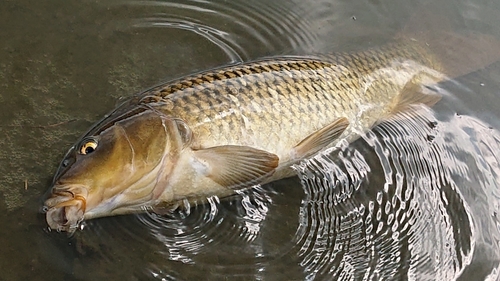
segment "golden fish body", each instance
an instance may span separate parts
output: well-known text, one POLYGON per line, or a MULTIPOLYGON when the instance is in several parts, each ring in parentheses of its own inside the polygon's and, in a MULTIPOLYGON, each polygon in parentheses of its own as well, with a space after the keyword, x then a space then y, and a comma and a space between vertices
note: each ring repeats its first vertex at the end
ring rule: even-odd
POLYGON ((227 196, 237 189, 268 182, 293 175, 291 165, 324 149, 335 145, 341 140, 352 141, 382 119, 412 103, 434 104, 438 98, 434 95, 424 95, 421 86, 435 83, 444 78, 435 62, 424 48, 406 44, 396 44, 383 48, 359 53, 307 58, 294 57, 271 59, 231 66, 187 77, 152 88, 131 98, 94 126, 68 153, 55 177, 51 197, 45 203, 48 209, 47 218, 50 227, 62 230, 71 230, 83 219, 135 212, 166 202, 210 196, 227 196))

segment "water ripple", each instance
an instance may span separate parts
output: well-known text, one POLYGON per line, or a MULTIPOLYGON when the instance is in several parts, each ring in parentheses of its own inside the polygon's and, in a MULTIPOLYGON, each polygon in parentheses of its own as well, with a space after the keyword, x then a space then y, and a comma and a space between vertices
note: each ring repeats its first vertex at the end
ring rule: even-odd
MULTIPOLYGON (((152 212, 138 216, 140 222, 150 230, 151 235, 163 245, 165 249, 159 252, 168 260, 179 261, 188 264, 194 264, 197 256, 205 254, 213 248, 227 244, 244 246, 250 244, 259 237, 261 225, 266 218, 269 206, 272 202, 267 191, 257 186, 253 188, 252 192, 240 192, 238 201, 225 202, 228 204, 221 204, 217 197, 211 197, 206 204, 200 203, 192 207, 188 206, 172 210, 167 213, 160 215, 152 212)), ((208 264, 212 264, 212 261, 204 261, 208 264)))
MULTIPOLYGON (((302 7, 298 10, 296 5, 282 5, 278 3, 261 1, 241 2, 202 1, 190 0, 192 1, 134 1, 128 2, 128 6, 146 10, 143 17, 136 19, 133 28, 168 28, 186 30, 194 33, 211 42, 227 54, 230 62, 240 62, 271 54, 281 53, 298 52, 305 49, 309 49, 320 40, 311 25, 310 19, 315 20, 310 7, 302 7)), ((164 36, 170 36, 166 32, 164 36)))
POLYGON ((229 36, 227 33, 203 24, 193 22, 187 19, 181 19, 157 16, 158 17, 144 19, 134 25, 136 27, 165 27, 185 30, 193 32, 199 35, 213 43, 225 53, 229 59, 229 63, 233 63, 242 62, 243 60, 239 55, 237 50, 241 50, 242 46, 238 46, 236 42, 230 42, 229 36))
POLYGON ((395 279, 400 278, 438 280, 450 280, 456 278, 470 262, 474 249, 474 228, 469 207, 463 199, 452 174, 456 167, 463 172, 463 163, 448 152, 447 131, 428 109, 422 108, 417 113, 402 114, 381 124, 363 138, 377 158, 365 158, 367 147, 351 146, 335 155, 320 155, 299 165, 297 169, 306 192, 301 214, 303 213, 301 237, 298 241, 301 264, 311 277, 332 276, 339 279, 395 279), (383 173, 370 173, 370 171, 383 171, 383 173), (442 155, 453 156, 448 158, 442 155))

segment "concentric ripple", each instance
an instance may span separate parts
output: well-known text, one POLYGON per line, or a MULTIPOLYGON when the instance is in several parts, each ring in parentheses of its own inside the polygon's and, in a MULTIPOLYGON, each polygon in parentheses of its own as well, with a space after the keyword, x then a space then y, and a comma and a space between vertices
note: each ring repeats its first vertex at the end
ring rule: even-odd
POLYGON ((257 185, 253 190, 252 195, 242 192, 239 200, 228 205, 221 205, 218 197, 210 197, 205 204, 201 203, 191 208, 187 205, 171 211, 167 214, 159 215, 155 213, 149 213, 143 216, 139 216, 139 220, 150 229, 152 235, 164 245, 165 249, 163 253, 168 259, 190 264, 195 264, 194 259, 210 248, 220 246, 227 243, 244 246, 254 241, 260 233, 260 224, 265 220, 268 209, 268 205, 272 204, 272 199, 257 185))
MULTIPOLYGON (((301 228, 298 232, 299 257, 302 265, 311 278, 349 280, 368 279, 452 280, 461 275, 473 259, 473 255, 485 258, 485 252, 474 253, 479 242, 483 240, 482 236, 488 236, 486 245, 481 245, 490 253, 498 251, 498 231, 489 219, 482 219, 480 214, 498 214, 490 207, 498 205, 498 194, 483 194, 487 190, 497 190, 499 134, 471 117, 456 116, 447 122, 438 121, 428 109, 421 108, 416 115, 400 115, 382 124, 369 133, 360 141, 340 152, 328 155, 322 154, 296 167, 307 193, 301 209, 301 228), (463 192, 469 198, 483 198, 471 206, 464 201, 463 192), (491 229, 480 233, 475 230, 478 223, 481 229, 491 229)), ((492 274, 496 271, 497 263, 492 269, 492 274)))
POLYGON ((133 26, 137 28, 161 28, 186 30, 194 33, 210 41, 226 53, 230 62, 246 61, 271 54, 297 52, 308 48, 317 43, 318 39, 308 19, 314 19, 311 9, 304 5, 300 5, 302 9, 297 9, 297 5, 282 5, 274 1, 250 1, 245 2, 235 1, 204 1, 192 0, 190 1, 141 1, 129 2, 130 6, 145 9, 144 16, 135 20, 133 26))

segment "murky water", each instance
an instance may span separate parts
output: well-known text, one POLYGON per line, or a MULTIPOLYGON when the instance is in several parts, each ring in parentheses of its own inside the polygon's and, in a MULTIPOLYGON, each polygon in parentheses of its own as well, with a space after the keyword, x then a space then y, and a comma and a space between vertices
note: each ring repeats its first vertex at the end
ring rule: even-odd
MULTIPOLYGON (((110 110, 119 99, 162 81, 216 66, 274 55, 320 53, 370 48, 390 41, 425 4, 413 1, 236 1, 29 1, 4 1, 0 7, 0 124, 3 148, 0 152, 0 246, 0 280, 223 280, 363 280, 413 279, 418 280, 498 280, 500 272, 500 169, 499 165, 500 137, 500 66, 498 62, 439 86, 447 96, 432 109, 419 108, 419 118, 399 116, 383 123, 356 142, 331 153, 323 153, 296 166, 298 176, 243 192, 228 199, 211 198, 209 203, 160 215, 151 213, 91 220, 72 237, 48 231, 43 215, 39 214, 41 200, 63 155, 81 133, 110 110)), ((441 1, 432 6, 440 23, 448 23, 456 33, 479 32, 500 37, 500 4, 489 1, 464 1, 441 1)), ((427 18, 421 18, 422 23, 433 22, 427 18)))

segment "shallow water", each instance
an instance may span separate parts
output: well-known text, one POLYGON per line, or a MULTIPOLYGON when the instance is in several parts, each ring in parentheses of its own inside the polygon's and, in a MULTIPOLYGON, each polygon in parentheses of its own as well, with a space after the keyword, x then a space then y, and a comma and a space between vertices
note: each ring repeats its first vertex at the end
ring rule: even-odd
MULTIPOLYGON (((500 64, 496 62, 440 86, 445 96, 433 109, 419 108, 419 118, 411 119, 399 116, 382 124, 354 143, 331 153, 323 153, 295 167, 299 176, 256 188, 226 199, 210 198, 209 203, 171 212, 160 216, 152 213, 90 220, 71 238, 48 230, 40 210, 41 200, 64 153, 89 126, 113 108, 117 101, 151 85, 190 73, 230 63, 277 55, 306 54, 365 49, 389 42, 425 5, 414 1, 271 1, 43 1, 5 1, 0 8, 0 130, 4 144, 0 154, 0 240, 2 247, 0 258, 0 280, 145 280, 222 280, 315 280, 402 279, 431 280, 498 280, 500 257, 499 186, 500 117, 496 105, 500 103, 500 64)), ((475 31, 500 37, 499 4, 488 1, 441 1, 434 5, 443 28, 449 23, 455 32, 475 31)), ((433 21, 422 17, 422 24, 433 21)))

